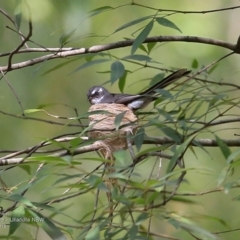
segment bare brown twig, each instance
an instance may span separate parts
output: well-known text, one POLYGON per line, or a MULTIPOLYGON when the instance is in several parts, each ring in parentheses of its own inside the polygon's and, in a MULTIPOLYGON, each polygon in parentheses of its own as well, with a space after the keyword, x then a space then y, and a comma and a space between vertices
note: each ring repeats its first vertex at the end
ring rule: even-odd
POLYGON ((4 71, 8 71, 12 70, 12 61, 13 55, 17 53, 24 45, 30 38, 32 35, 32 22, 30 18, 29 23, 29 32, 26 38, 24 38, 24 39, 15 50, 13 50, 9 56, 8 61, 8 66, 6 70, 1 70, 4 71))

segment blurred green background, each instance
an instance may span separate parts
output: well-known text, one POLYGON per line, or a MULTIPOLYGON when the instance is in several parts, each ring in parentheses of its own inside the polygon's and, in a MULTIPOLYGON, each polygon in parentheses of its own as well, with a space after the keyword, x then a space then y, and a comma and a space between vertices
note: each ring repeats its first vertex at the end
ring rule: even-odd
MULTIPOLYGON (((79 0, 57 1, 40 0, 32 1, 28 0, 33 21, 33 35, 31 39, 45 47, 61 47, 60 42, 61 37, 75 29, 75 33, 65 47, 89 47, 124 40, 124 38, 135 38, 139 33, 139 29, 146 25, 147 21, 113 34, 116 29, 124 24, 144 16, 155 14, 151 9, 129 5, 129 1, 87 1, 79 0), (104 6, 116 7, 126 4, 125 6, 88 18, 88 14, 91 10, 104 6)), ((111 62, 99 64, 79 71, 74 71, 87 61, 83 56, 75 56, 43 62, 33 66, 12 71, 7 74, 7 78, 19 98, 24 109, 36 109, 43 105, 50 105, 43 108, 52 114, 67 117, 75 117, 75 112, 65 104, 77 109, 79 115, 86 113, 89 107, 86 95, 89 88, 94 85, 100 85, 110 79, 110 73, 100 73, 110 71, 111 62), (52 68, 71 59, 76 60, 47 74, 52 68)), ((202 227, 213 232, 227 230, 239 227, 240 222, 239 218, 240 210, 238 201, 234 201, 234 197, 240 193, 237 189, 225 194, 221 192, 190 199, 196 202, 192 204, 173 202, 166 206, 167 211, 191 218, 202 227), (223 225, 219 219, 224 220, 223 225)), ((181 29, 182 34, 172 29, 163 27, 155 24, 150 36, 169 35, 197 36, 218 39, 228 42, 235 43, 239 35, 240 27, 239 23, 240 9, 206 14, 174 14, 168 18, 181 29)), ((72 127, 52 125, 35 121, 23 120, 1 114, 0 136, 1 134, 0 150, 20 150, 36 144, 43 140, 65 133, 75 132, 81 129, 72 127)), ((201 44, 173 42, 159 44, 151 56, 155 61, 160 62, 162 68, 191 68, 193 60, 197 59, 200 68, 207 65, 221 57, 230 51, 217 47, 201 44)), ((188 171, 186 184, 182 184, 181 190, 200 192, 216 187, 219 173, 227 166, 219 148, 207 148, 208 154, 201 150, 196 149, 197 157, 189 151, 186 164, 188 168, 198 168, 200 171, 188 171)), ((172 1, 143 0, 135 2, 157 8, 190 11, 199 11, 224 8, 238 5, 239 1, 214 0, 210 1, 194 1, 190 0, 172 1)), ((49 175, 34 188, 29 190, 26 196, 34 202, 63 192, 63 190, 52 185, 58 178, 57 174, 67 172, 77 173, 74 169, 57 167, 53 165, 44 167, 49 175)), ((133 72, 127 78, 125 93, 135 93, 148 86, 149 80, 160 71, 149 68, 141 68, 136 65, 124 62, 125 68, 133 72)), ((239 55, 234 55, 218 63, 218 67, 211 75, 211 80, 239 83, 239 55)), ((94 199, 94 193, 72 199, 67 202, 59 203, 58 208, 71 204, 67 213, 77 219, 93 209, 94 199)), ((9 20, 0 13, 0 36, 1 40, 0 49, 1 53, 9 52, 16 48, 20 42, 17 34, 5 27, 13 27, 9 20)), ((21 110, 16 98, 3 78, 0 83, 0 110, 16 115, 21 115, 21 110)), ((28 32, 28 26, 26 21, 28 14, 24 3, 17 1, 1 1, 1 8, 14 18, 14 14, 20 10, 23 14, 20 29, 25 36, 28 32)), ((190 235, 169 225, 166 220, 160 218, 153 221, 153 231, 171 235, 181 239, 193 239, 190 235)), ((8 186, 22 185, 31 178, 23 169, 15 168, 0 175, 8 186)), ((227 125, 228 131, 223 131, 227 126, 221 125, 213 129, 220 137, 232 138, 240 123, 227 125)), ((97 166, 97 162, 85 160, 85 157, 96 156, 90 153, 75 158, 82 161, 82 169, 88 171, 97 166)), ((13 64, 44 55, 43 53, 14 54, 13 64)), ((140 165, 137 171, 141 172, 142 178, 148 177, 154 163, 150 160, 140 165)), ((120 48, 110 52, 119 58, 130 55, 132 47, 120 48)), ((22 227, 17 230, 16 235, 32 239, 27 227, 22 227)), ((28 116, 52 120, 56 120, 41 112, 33 113, 28 116)), ((239 232, 221 235, 221 239, 238 239, 239 232)), ((119 92, 117 82, 112 86, 108 83, 105 87, 114 92, 119 92)), ((1 67, 7 65, 8 57, 1 57, 0 62, 1 67)), ((40 231, 38 239, 48 239, 45 233, 40 231)), ((70 220, 62 216, 58 221, 62 222, 70 220)), ((6 208, 9 203, 4 201, 0 204, 6 208)), ((5 234, 9 229, 0 229, 0 233, 5 234)), ((207 133, 198 137, 213 137, 207 133)), ((31 172, 37 169, 37 164, 32 166, 31 172)), ((38 47, 30 42, 29 47, 38 47)), ((240 92, 230 93, 234 94, 237 98, 240 92)), ((163 173, 167 162, 163 163, 163 173)), ((232 178, 237 180, 237 172, 232 178)), ((148 133, 154 136, 154 130, 148 133)), ((224 91, 223 87, 218 91, 224 91)), ((141 50, 136 51, 142 54, 141 50)))

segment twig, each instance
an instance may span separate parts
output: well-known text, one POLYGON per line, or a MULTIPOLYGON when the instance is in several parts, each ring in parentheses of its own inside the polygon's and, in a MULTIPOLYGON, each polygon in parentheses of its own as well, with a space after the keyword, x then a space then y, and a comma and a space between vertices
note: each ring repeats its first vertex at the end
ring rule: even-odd
POLYGON ((19 50, 20 49, 24 46, 25 43, 29 40, 32 35, 32 22, 30 18, 29 23, 29 32, 27 36, 15 50, 13 50, 9 56, 8 61, 8 66, 6 70, 2 70, 5 71, 9 71, 13 69, 11 69, 12 63, 12 59, 14 54, 16 54, 19 50))
POLYGON ((11 85, 4 73, 2 70, 1 73, 4 79, 9 87, 13 93, 18 102, 18 103, 20 106, 22 112, 22 116, 26 116, 24 114, 24 110, 20 100, 14 89, 11 85))
MULTIPOLYGON (((130 46, 133 44, 134 40, 124 40, 126 41, 121 41, 107 44, 103 45, 98 45, 87 48, 83 48, 67 51, 63 51, 53 54, 49 54, 44 56, 29 60, 17 63, 11 65, 11 69, 8 68, 8 66, 4 66, 0 67, 0 70, 5 71, 14 70, 23 68, 34 65, 47 60, 51 60, 57 58, 64 58, 69 56, 80 55, 90 53, 96 53, 106 51, 113 49, 121 48, 130 46)), ((234 52, 237 44, 233 44, 219 40, 194 36, 155 36, 153 37, 149 37, 143 42, 145 43, 158 42, 190 42, 199 43, 217 46, 225 48, 230 50, 234 52)))
MULTIPOLYGON (((21 119, 25 120, 29 120, 42 122, 55 125, 67 126, 74 127, 80 127, 79 124, 75 124, 67 123, 69 124, 57 122, 55 121, 42 119, 38 118, 23 116, 17 115, 2 111, 1 109, 0 112, 1 113, 8 116, 21 119)), ((89 125, 82 125, 82 127, 86 127, 89 125)))
POLYGON ((136 4, 135 2, 131 4, 134 5, 145 8, 158 11, 159 12, 170 12, 174 13, 189 14, 203 14, 219 12, 225 11, 232 10, 240 8, 240 6, 236 6, 225 8, 216 9, 199 11, 185 11, 181 10, 165 9, 160 9, 151 7, 137 3, 136 4))
MULTIPOLYGON (((18 27, 16 23, 4 10, 0 8, 0 12, 10 20, 18 31, 16 31, 19 35, 22 41, 24 41, 24 37, 22 35, 20 30, 18 30, 18 27)), ((26 44, 25 42, 25 47, 28 48, 27 42, 26 44)))

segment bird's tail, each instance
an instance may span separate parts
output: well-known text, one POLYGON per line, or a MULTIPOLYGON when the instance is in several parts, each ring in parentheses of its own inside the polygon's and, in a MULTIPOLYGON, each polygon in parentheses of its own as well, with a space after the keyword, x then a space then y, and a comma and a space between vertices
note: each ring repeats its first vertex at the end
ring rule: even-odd
POLYGON ((148 89, 138 94, 141 95, 149 95, 153 94, 156 89, 162 89, 174 82, 180 78, 192 72, 186 69, 179 69, 171 74, 165 78, 148 89))

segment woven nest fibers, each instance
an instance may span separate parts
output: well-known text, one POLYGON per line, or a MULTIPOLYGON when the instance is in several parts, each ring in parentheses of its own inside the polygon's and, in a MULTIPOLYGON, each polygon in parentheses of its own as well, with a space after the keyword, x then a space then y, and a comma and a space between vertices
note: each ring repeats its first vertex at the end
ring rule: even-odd
POLYGON ((129 132, 133 134, 136 132, 137 126, 137 118, 133 111, 126 106, 121 104, 96 104, 89 107, 89 112, 98 111, 104 111, 108 113, 101 113, 93 114, 89 116, 89 126, 91 126, 91 130, 89 133, 89 137, 93 139, 101 139, 113 151, 120 149, 127 149, 126 133, 129 132), (121 122, 117 131, 115 122, 116 116, 124 112, 125 112, 124 116, 122 117, 121 122))

